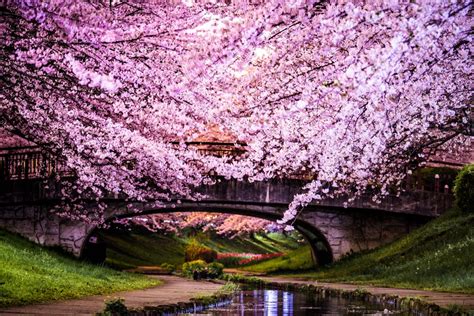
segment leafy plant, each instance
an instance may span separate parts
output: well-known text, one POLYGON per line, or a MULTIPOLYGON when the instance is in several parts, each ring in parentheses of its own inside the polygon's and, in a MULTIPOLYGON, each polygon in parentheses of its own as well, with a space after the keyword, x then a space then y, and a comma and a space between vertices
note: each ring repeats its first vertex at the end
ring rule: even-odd
POLYGON ((211 262, 207 267, 208 272, 209 276, 213 278, 217 278, 221 277, 223 273, 224 265, 220 263, 216 262, 211 262))
POLYGON ((202 260, 197 260, 193 261, 187 262, 182 265, 182 271, 185 276, 189 277, 193 277, 193 273, 196 272, 200 272, 204 270, 206 266, 206 262, 202 260))
POLYGON ((209 278, 217 278, 222 276, 224 267, 222 264, 215 262, 208 264, 202 260, 197 260, 189 262, 183 264, 182 269, 183 274, 188 277, 209 278))
POLYGON ((185 249, 185 262, 193 261, 198 260, 202 260, 208 263, 209 263, 217 259, 217 252, 213 250, 212 249, 202 245, 195 241, 192 241, 185 249))
POLYGON ((128 309, 124 303, 124 299, 120 298, 115 298, 105 302, 105 307, 102 313, 97 313, 97 315, 101 316, 112 315, 116 315, 120 316, 124 315, 128 315, 128 309))

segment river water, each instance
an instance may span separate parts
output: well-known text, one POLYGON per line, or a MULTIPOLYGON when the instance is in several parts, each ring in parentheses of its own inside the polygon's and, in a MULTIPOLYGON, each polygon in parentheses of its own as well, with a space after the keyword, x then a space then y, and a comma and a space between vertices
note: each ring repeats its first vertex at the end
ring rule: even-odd
POLYGON ((238 292, 231 301, 226 304, 222 304, 218 307, 211 308, 203 311, 201 315, 210 315, 231 316, 235 315, 246 316, 254 315, 273 316, 308 315, 410 315, 401 311, 392 310, 393 306, 380 306, 374 305, 361 301, 355 301, 342 298, 330 297, 327 296, 323 297, 313 293, 294 292, 282 290, 270 289, 255 289, 253 290, 243 290, 238 292))

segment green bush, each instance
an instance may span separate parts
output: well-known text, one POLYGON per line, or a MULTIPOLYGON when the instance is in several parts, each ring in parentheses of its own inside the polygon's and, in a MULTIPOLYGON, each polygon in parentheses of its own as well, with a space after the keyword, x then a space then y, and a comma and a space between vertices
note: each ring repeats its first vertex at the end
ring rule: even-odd
POLYGON ((183 274, 187 277, 198 279, 205 278, 217 278, 222 276, 224 267, 222 264, 215 262, 209 263, 211 264, 206 264, 206 262, 202 260, 194 260, 196 261, 187 262, 182 265, 182 270, 183 274))
POLYGON ((217 259, 217 252, 209 248, 202 245, 195 241, 189 243, 185 250, 185 262, 188 262, 198 260, 202 260, 208 263, 209 263, 217 259))
POLYGON ((456 176, 454 191, 456 199, 456 203, 460 210, 464 212, 474 212, 474 164, 470 164, 465 166, 459 173, 457 177, 456 176))
POLYGON ((206 262, 202 260, 197 260, 193 261, 187 262, 182 265, 182 271, 185 276, 189 277, 193 277, 193 274, 195 271, 200 272, 205 270, 206 266, 206 262))
POLYGON ((97 313, 97 315, 102 316, 116 315, 121 316, 128 315, 128 309, 124 303, 124 299, 120 298, 115 298, 105 302, 105 307, 102 313, 97 313))
POLYGON ((211 262, 207 267, 208 273, 211 278, 218 278, 222 276, 223 274, 224 265, 220 263, 216 262, 211 262))

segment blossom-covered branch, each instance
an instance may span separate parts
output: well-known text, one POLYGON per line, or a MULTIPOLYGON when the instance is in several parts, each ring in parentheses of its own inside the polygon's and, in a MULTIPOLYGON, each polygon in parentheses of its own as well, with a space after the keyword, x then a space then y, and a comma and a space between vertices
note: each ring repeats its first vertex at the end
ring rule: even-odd
POLYGON ((77 173, 77 183, 64 192, 71 201, 87 198, 99 200, 108 194, 121 194, 134 201, 160 201, 179 196, 193 198, 192 188, 207 180, 209 171, 227 177, 253 181, 304 174, 311 178, 303 193, 296 196, 282 222, 291 221, 302 207, 325 196, 348 193, 353 197, 369 188, 386 195, 390 187, 399 184, 407 172, 426 160, 429 153, 453 143, 471 146, 472 128, 472 23, 470 1, 375 2, 289 1, 267 1, 262 3, 232 2, 182 2, 104 1, 14 0, 1 6, 0 119, 7 129, 22 135, 61 157, 77 173), (246 144, 246 154, 235 157, 218 157, 203 155, 184 144, 214 125, 246 144))

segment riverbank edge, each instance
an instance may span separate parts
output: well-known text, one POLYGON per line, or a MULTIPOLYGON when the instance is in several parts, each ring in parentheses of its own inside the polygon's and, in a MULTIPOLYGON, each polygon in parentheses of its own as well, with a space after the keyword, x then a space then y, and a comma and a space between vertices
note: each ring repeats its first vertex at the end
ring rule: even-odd
POLYGON ((229 281, 252 285, 269 287, 277 289, 312 293, 324 296, 339 297, 349 299, 357 299, 369 303, 389 305, 393 309, 404 309, 411 313, 432 316, 474 316, 474 311, 466 310, 459 306, 455 305, 451 308, 445 308, 431 302, 415 297, 401 297, 397 295, 381 294, 374 294, 364 289, 350 290, 336 289, 324 286, 320 286, 311 284, 301 284, 289 282, 273 282, 264 280, 257 277, 249 277, 235 274, 233 275, 225 275, 223 279, 229 281))
MULTIPOLYGON (((211 295, 206 295, 192 298, 188 301, 179 302, 171 304, 162 304, 154 306, 146 306, 139 308, 127 308, 126 305, 120 306, 126 310, 126 315, 133 316, 150 316, 171 315, 179 313, 194 313, 203 311, 210 308, 216 307, 230 303, 236 290, 227 291, 222 289, 228 284, 221 280, 209 280, 209 282, 217 283, 223 285, 223 287, 211 295)), ((109 313, 105 312, 96 313, 96 316, 100 316, 113 315, 114 313, 109 313)))
MULTIPOLYGON (((142 308, 136 308, 128 309, 128 315, 133 316, 137 316, 164 315, 171 315, 179 313, 194 313, 203 311, 210 308, 216 307, 222 304, 226 304, 231 301, 233 294, 220 294, 218 295, 214 295, 196 298, 192 299, 187 302, 180 302, 173 304, 162 305, 152 306, 146 306, 142 308)), ((108 315, 106 314, 97 314, 100 315, 108 315)))

